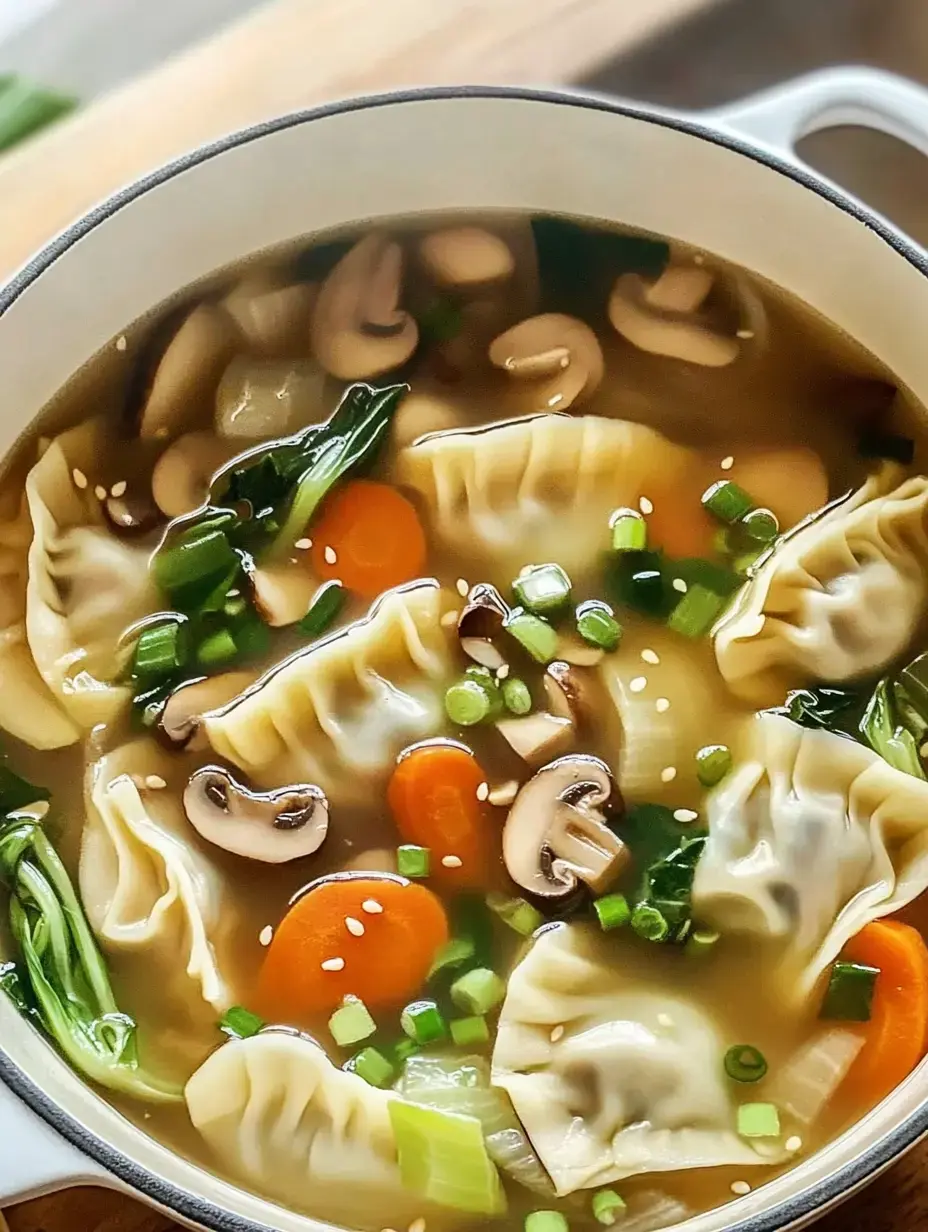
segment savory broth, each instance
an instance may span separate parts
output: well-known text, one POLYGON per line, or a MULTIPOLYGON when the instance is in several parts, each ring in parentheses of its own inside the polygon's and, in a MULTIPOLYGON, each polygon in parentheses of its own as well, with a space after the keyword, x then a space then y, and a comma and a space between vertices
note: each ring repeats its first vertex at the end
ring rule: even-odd
POLYGON ((928 951, 922 941, 928 819, 928 673, 919 656, 928 600, 928 487, 921 407, 859 346, 776 289, 709 256, 652 238, 555 218, 409 219, 255 258, 192 289, 133 325, 72 379, 7 465, 0 552, 6 575, 0 725, 8 730, 0 861, 13 887, 7 993, 25 997, 65 1056, 137 1123, 201 1165, 280 1203, 354 1227, 475 1226, 488 1217, 535 1232, 618 1223, 645 1232, 732 1200, 824 1144, 880 1100, 920 1059, 928 1025, 928 951), (100 949, 60 914, 69 877, 100 949), (900 908, 912 927, 875 923, 900 908), (55 1013, 70 987, 78 1008, 55 1013))

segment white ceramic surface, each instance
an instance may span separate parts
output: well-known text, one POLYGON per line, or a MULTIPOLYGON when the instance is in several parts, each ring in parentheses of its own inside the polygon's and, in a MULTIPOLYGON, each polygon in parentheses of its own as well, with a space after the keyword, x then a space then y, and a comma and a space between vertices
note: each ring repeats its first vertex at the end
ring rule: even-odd
MULTIPOLYGON (((889 131, 928 153, 928 95, 910 84, 868 70, 831 70, 791 83, 709 116, 683 117, 606 100, 522 91, 432 91, 339 105, 269 125, 222 143, 125 191, 50 245, 0 295, 0 370, 4 378, 4 414, 0 422, 0 452, 7 451, 41 407, 78 367, 133 319, 183 285, 252 252, 331 226, 389 215, 462 208, 557 211, 644 227, 719 254, 787 288, 865 344, 928 404, 928 255, 797 161, 791 149, 800 135, 848 120, 889 131)), ((136 1129, 80 1081, 4 999, 0 1001, 0 1187, 0 1202, 84 1181, 131 1188, 187 1220, 227 1232, 311 1232, 321 1225, 241 1191, 177 1157, 136 1129)), ((928 1130, 928 1072, 924 1066, 859 1126, 788 1174, 740 1200, 681 1225, 689 1232, 767 1232, 800 1226, 865 1182, 928 1130)))

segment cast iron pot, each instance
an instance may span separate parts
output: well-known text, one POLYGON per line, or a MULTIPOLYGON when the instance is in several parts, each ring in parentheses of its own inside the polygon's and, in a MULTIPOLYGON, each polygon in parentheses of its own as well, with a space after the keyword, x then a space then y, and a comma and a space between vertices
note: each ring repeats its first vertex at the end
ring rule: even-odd
MULTIPOLYGON (((791 151, 799 137, 821 128, 854 122, 889 132, 928 153, 928 94, 901 80, 869 70, 836 69, 806 77, 712 114, 680 115, 607 99, 521 89, 432 89, 344 102, 266 123, 191 154, 116 195, 48 245, 0 293, 0 364, 4 399, 0 451, 6 452, 61 384, 122 328, 177 289, 245 255, 314 231, 382 216, 467 208, 562 212, 646 228, 716 253, 785 287, 864 344, 928 405, 928 254, 882 218, 801 163, 791 151)), ((195 1227, 232 1232, 320 1232, 320 1223, 262 1200, 179 1157, 124 1119, 68 1068, 5 998, 0 998, 0 1203, 84 1182, 128 1191, 195 1227)), ((890 1098, 840 1139, 758 1191, 679 1226, 688 1232, 778 1232, 803 1226, 873 1178, 928 1132, 928 1072, 924 1063, 890 1098)))

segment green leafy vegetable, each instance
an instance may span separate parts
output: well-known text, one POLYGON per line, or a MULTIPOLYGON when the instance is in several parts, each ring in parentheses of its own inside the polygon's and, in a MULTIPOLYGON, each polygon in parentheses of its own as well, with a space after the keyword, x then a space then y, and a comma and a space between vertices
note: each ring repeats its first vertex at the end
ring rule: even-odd
POLYGON ((586 317, 591 302, 606 302, 615 280, 621 274, 634 271, 654 280, 669 262, 670 248, 666 241, 610 230, 599 231, 560 217, 536 216, 531 223, 539 263, 540 285, 545 291, 550 309, 562 312, 577 312, 586 317))
POLYGON ((784 715, 803 727, 813 729, 819 728, 860 739, 859 726, 871 692, 871 686, 856 687, 845 689, 827 686, 790 691, 784 705, 772 711, 784 715))
POLYGON ((904 686, 900 683, 885 679, 878 682, 860 724, 860 730, 872 748, 894 768, 924 780, 926 776, 920 760, 919 748, 928 727, 918 711, 912 707, 904 686), (917 725, 916 731, 912 730, 906 720, 917 725))
POLYGON ((631 876, 637 884, 629 888, 629 896, 634 905, 631 923, 635 931, 654 940, 685 940, 692 925, 691 898, 695 869, 707 841, 706 835, 676 821, 671 810, 661 805, 643 804, 632 808, 622 822, 621 835, 633 855, 631 876), (667 925, 659 927, 660 919, 667 925))
POLYGON ((257 1015, 241 1006, 233 1006, 224 1014, 219 1023, 220 1030, 229 1037, 235 1039, 247 1039, 259 1033, 265 1025, 264 1020, 257 1015))
POLYGON ((496 1167, 488 1155, 480 1121, 473 1117, 395 1099, 387 1106, 395 1138, 402 1182, 405 1188, 427 1200, 455 1209, 477 1214, 494 1215, 506 1211, 506 1199, 496 1167))
POLYGON ((77 105, 78 100, 74 97, 48 90, 18 76, 7 76, 0 79, 0 152, 7 149, 71 112, 77 105))

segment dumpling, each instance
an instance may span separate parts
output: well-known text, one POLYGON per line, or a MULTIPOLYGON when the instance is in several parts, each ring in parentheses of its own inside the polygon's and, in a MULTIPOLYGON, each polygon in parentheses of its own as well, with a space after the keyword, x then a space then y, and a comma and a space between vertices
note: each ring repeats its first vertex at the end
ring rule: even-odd
POLYGON ((604 729, 605 747, 616 750, 610 761, 616 769, 624 798, 631 803, 658 802, 672 807, 689 805, 703 793, 696 776, 696 751, 708 744, 725 744, 737 754, 750 729, 754 713, 737 703, 718 676, 709 643, 693 642, 650 622, 629 625, 624 632, 621 653, 605 656, 596 670, 613 709, 616 723, 606 720, 604 729), (647 662, 656 655, 660 663, 647 662))
POLYGON ((440 623, 448 602, 434 580, 391 591, 378 600, 364 620, 283 662, 225 708, 204 716, 203 727, 214 751, 244 771, 256 784, 266 787, 299 782, 317 783, 332 799, 358 798, 369 794, 371 779, 386 772, 399 752, 409 744, 435 734, 443 722, 443 687, 451 676, 450 631, 440 623))
POLYGON ((39 749, 54 749, 74 743, 80 736, 80 730, 68 716, 39 673, 27 642, 25 622, 28 551, 32 538, 32 527, 27 505, 24 498, 16 517, 0 522, 0 726, 15 737, 39 749))
POLYGON ((658 478, 664 488, 676 475, 699 463, 696 455, 642 425, 591 416, 542 415, 484 428, 430 435, 399 452, 396 467, 398 481, 420 495, 430 526, 431 540, 459 561, 463 572, 477 566, 481 580, 507 586, 525 564, 557 561, 576 582, 589 575, 608 545, 610 516, 617 507, 637 507, 639 499, 658 478))
POLYGON ((219 954, 229 944, 229 904, 224 901, 223 877, 205 853, 186 818, 178 794, 164 788, 139 788, 147 777, 171 775, 170 759, 151 739, 140 739, 121 747, 96 762, 88 771, 86 790, 87 819, 82 839, 79 870, 79 891, 93 930, 108 954, 139 963, 139 977, 164 979, 163 997, 173 1027, 184 1015, 195 1025, 207 1019, 212 1025, 234 999, 222 972, 219 954))
POLYGON ((696 869, 693 890, 694 915, 723 931, 745 932, 783 941, 790 967, 801 965, 798 993, 805 996, 849 939, 871 920, 898 910, 928 887, 928 783, 891 767, 871 749, 824 730, 805 730, 782 715, 764 714, 755 718, 749 755, 710 795, 705 803, 710 835, 696 869))
POLYGON ((647 990, 647 984, 606 963, 592 933, 573 923, 544 930, 509 979, 492 1060, 493 1082, 507 1090, 523 1125, 561 1196, 644 1173, 703 1167, 770 1163, 774 1153, 761 1153, 735 1133, 735 1111, 720 1060, 725 1050, 722 1034, 705 1012, 686 1000, 647 990))
POLYGON ((28 558, 26 627, 30 649, 41 676, 77 726, 86 729, 111 720, 131 696, 129 688, 112 683, 119 670, 118 639, 127 626, 157 608, 157 594, 148 574, 149 551, 123 542, 105 528, 99 504, 91 490, 78 487, 73 474, 91 474, 105 446, 105 426, 103 420, 92 420, 57 437, 27 476, 26 491, 34 532, 28 558))
POLYGON ((187 1084, 186 1098, 190 1119, 227 1173, 279 1202, 299 1210, 311 1210, 316 1217, 353 1227, 406 1227, 410 1221, 425 1214, 422 1201, 402 1188, 388 1106, 394 1095, 371 1086, 356 1075, 339 1070, 312 1040, 296 1034, 273 1031, 225 1044, 208 1058, 187 1084))
POLYGON ((782 540, 716 627, 714 640, 718 667, 734 693, 758 707, 780 704, 788 691, 818 681, 837 683, 879 672, 909 647, 928 608, 928 479, 917 477, 898 483, 899 468, 888 465, 849 498, 803 524, 782 540))

